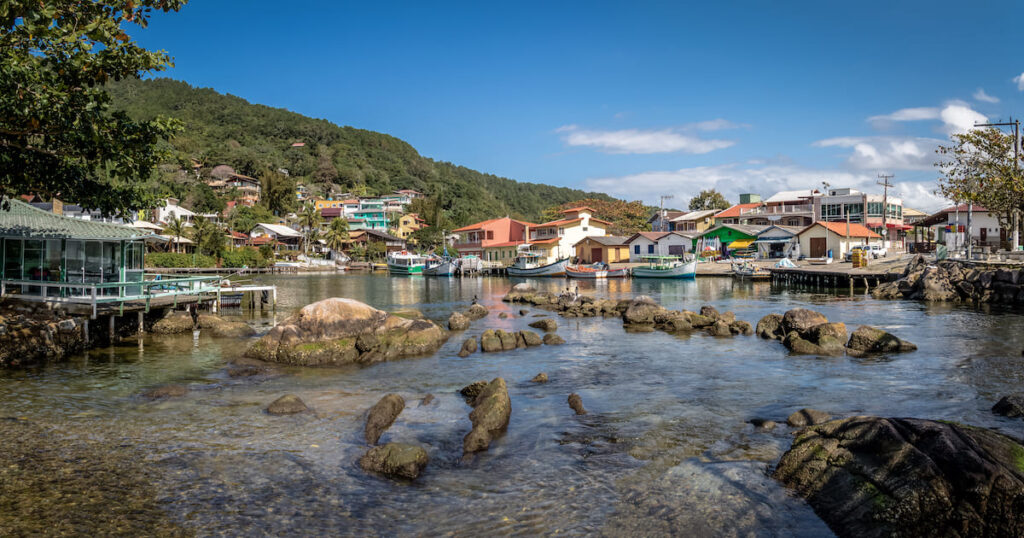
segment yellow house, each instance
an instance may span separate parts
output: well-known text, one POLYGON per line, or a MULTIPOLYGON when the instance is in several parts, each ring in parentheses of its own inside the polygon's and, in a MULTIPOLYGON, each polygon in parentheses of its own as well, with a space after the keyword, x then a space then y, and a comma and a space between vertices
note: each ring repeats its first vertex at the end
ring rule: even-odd
POLYGON ((509 241, 481 247, 482 249, 482 258, 484 261, 497 262, 504 266, 511 265, 516 257, 518 246, 524 243, 521 241, 509 241))
POLYGON ((316 210, 321 210, 325 208, 343 208, 347 204, 358 204, 358 200, 333 200, 320 198, 316 198, 314 202, 316 210))
POLYGON ((577 259, 583 263, 592 263, 601 262, 608 263, 629 262, 630 254, 627 242, 629 238, 618 236, 591 236, 581 240, 574 245, 577 259))
POLYGON ((412 233, 426 227, 425 221, 418 216, 418 214, 412 213, 402 215, 399 219, 396 227, 392 231, 392 235, 404 239, 409 239, 412 233))

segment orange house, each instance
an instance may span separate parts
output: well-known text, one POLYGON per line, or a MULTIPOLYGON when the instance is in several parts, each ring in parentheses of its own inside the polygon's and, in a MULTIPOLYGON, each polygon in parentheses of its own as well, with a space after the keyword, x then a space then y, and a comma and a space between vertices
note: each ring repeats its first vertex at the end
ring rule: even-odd
POLYGON ((514 246, 525 242, 526 233, 528 228, 537 225, 506 217, 479 222, 452 231, 460 237, 454 247, 461 255, 475 255, 484 258, 484 248, 499 245, 514 246))

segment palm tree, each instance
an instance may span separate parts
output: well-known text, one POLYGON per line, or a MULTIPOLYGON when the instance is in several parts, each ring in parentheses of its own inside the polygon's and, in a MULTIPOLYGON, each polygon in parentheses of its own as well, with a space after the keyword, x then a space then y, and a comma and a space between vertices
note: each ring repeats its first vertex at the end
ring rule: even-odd
POLYGON ((304 244, 306 254, 308 255, 308 248, 310 243, 316 240, 316 236, 318 236, 318 229, 322 222, 322 217, 320 213, 317 209, 314 203, 311 202, 304 205, 300 217, 300 223, 304 230, 305 234, 305 239, 304 244))
POLYGON ((329 249, 336 252, 341 252, 349 238, 348 221, 342 217, 338 217, 333 219, 324 238, 329 249))
POLYGON ((169 243, 173 245, 174 251, 177 253, 180 239, 185 235, 187 230, 185 221, 179 217, 173 217, 168 223, 163 232, 168 235, 171 239, 169 243))
POLYGON ((223 244, 219 239, 222 233, 216 224, 205 217, 196 215, 193 220, 193 224, 192 237, 196 244, 196 248, 202 253, 215 254, 223 244))

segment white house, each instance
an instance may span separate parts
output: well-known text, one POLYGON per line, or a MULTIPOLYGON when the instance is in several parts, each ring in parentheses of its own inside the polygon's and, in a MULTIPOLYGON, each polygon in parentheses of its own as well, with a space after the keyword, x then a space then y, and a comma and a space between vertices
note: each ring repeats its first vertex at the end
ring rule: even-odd
POLYGON ((530 249, 535 252, 541 254, 541 263, 551 263, 575 255, 575 245, 585 237, 596 236, 605 236, 607 227, 612 223, 592 217, 593 209, 586 207, 578 207, 562 211, 563 219, 540 224, 529 228, 528 233, 530 249))
POLYGON ((303 234, 287 226, 277 224, 263 223, 258 223, 254 229, 249 234, 252 239, 263 238, 269 238, 281 243, 297 247, 301 242, 303 234))
POLYGON ((179 200, 172 198, 166 198, 164 206, 156 209, 156 222, 166 224, 175 218, 179 218, 186 223, 190 223, 197 214, 179 205, 179 200))
POLYGON ((629 249, 630 263, 637 263, 642 262, 644 256, 678 256, 682 257, 684 253, 692 251, 693 243, 693 237, 679 232, 639 232, 628 238, 626 242, 629 249))
POLYGON ((754 243, 757 248, 757 259, 769 259, 786 258, 797 259, 801 256, 800 243, 798 237, 801 228, 775 225, 771 225, 758 233, 754 243))
POLYGON ((800 250, 803 255, 812 258, 825 258, 830 250, 833 259, 840 260, 844 259, 845 255, 853 246, 864 245, 882 245, 882 237, 862 224, 857 223, 833 222, 819 221, 808 226, 798 233, 800 250))
MULTIPOLYGON (((917 226, 926 226, 932 228, 935 232, 934 236, 937 243, 945 244, 951 251, 965 248, 968 229, 968 207, 966 203, 958 206, 948 207, 918 222, 917 226)), ((972 205, 970 213, 970 233, 973 245, 998 247, 1000 243, 1007 240, 1008 230, 1002 227, 997 215, 978 205, 972 205)))

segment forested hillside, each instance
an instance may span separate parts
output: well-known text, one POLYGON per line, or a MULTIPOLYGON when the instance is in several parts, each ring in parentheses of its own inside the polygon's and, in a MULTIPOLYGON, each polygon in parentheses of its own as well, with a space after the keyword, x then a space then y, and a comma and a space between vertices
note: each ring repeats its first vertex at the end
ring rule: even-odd
POLYGON ((240 98, 190 86, 183 82, 168 79, 126 80, 109 86, 115 107, 138 119, 149 119, 160 114, 184 121, 184 130, 170 141, 176 161, 165 166, 155 188, 182 198, 202 201, 210 196, 191 172, 193 162, 200 163, 206 171, 219 164, 229 164, 239 173, 262 178, 281 169, 288 171, 288 180, 303 183, 315 194, 328 195, 350 192, 368 195, 388 193, 396 189, 411 188, 438 198, 449 222, 460 224, 506 215, 536 221, 545 209, 553 205, 585 198, 612 200, 608 195, 533 183, 520 182, 421 157, 409 143, 385 134, 337 125, 284 110, 250 103, 240 98))

